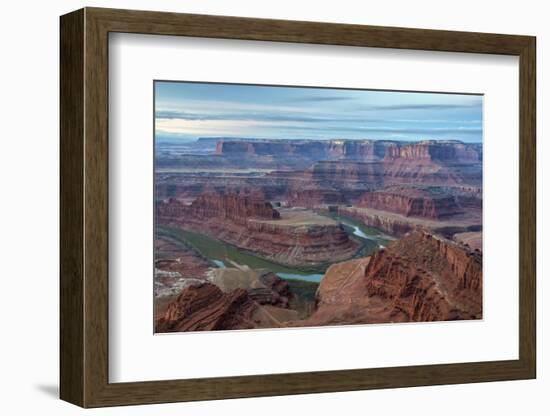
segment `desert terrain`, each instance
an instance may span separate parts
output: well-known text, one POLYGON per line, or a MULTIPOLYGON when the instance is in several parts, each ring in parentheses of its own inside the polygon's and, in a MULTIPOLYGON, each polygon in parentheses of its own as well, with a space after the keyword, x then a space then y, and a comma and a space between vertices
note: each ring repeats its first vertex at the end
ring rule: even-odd
POLYGON ((409 142, 384 140, 296 140, 207 137, 194 140, 156 142, 155 154, 155 332, 171 332, 404 322, 418 322, 482 318, 482 145, 452 140, 429 140, 409 142))

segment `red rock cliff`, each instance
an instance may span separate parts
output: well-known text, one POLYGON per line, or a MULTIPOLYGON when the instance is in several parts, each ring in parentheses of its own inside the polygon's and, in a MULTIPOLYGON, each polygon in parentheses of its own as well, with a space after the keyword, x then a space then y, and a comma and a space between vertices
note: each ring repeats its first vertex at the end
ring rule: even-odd
POLYGON ((408 217, 418 217, 432 219, 441 219, 450 217, 454 215, 461 214, 463 211, 457 203, 456 198, 451 195, 434 195, 429 192, 418 189, 408 188, 400 188, 396 189, 384 190, 366 193, 361 199, 358 204, 359 207, 363 207, 398 213, 408 217))
POLYGON ((235 197, 229 195, 209 194, 197 198, 191 205, 186 205, 174 198, 157 204, 157 219, 158 223, 179 227, 208 235, 243 249, 251 251, 282 264, 293 265, 316 265, 330 261, 340 261, 352 257, 359 248, 359 244, 348 236, 341 224, 328 218, 319 216, 309 211, 290 211, 284 220, 280 217, 280 213, 264 200, 235 197))
POLYGON ((461 163, 479 163, 481 160, 481 150, 478 145, 467 144, 455 141, 423 141, 417 143, 388 147, 385 157, 386 160, 405 159, 418 161, 434 161, 445 162, 454 164, 461 163))
POLYGON ((316 141, 306 140, 255 140, 224 139, 217 141, 216 154, 233 157, 256 156, 300 157, 317 160, 344 160, 373 161, 385 159, 392 160, 397 158, 406 159, 437 161, 444 161, 452 163, 479 162, 481 158, 481 145, 475 144, 463 143, 459 141, 441 141, 429 140, 411 143, 383 140, 320 140, 316 141))
POLYGON ((199 219, 205 219, 218 218, 227 219, 237 223, 244 224, 248 218, 275 219, 281 218, 279 212, 268 202, 259 195, 251 194, 236 194, 216 193, 212 192, 203 194, 199 196, 193 201, 191 205, 186 205, 175 199, 171 199, 157 205, 157 214, 159 218, 180 218, 193 217, 199 219))
POLYGON ((279 212, 273 208, 271 204, 259 196, 251 195, 228 194, 211 193, 200 196, 194 200, 189 209, 189 214, 199 218, 205 218, 220 217, 240 223, 244 223, 249 218, 276 219, 280 218, 279 212))
POLYGON ((216 285, 205 283, 200 285, 188 287, 182 291, 175 301, 171 302, 164 313, 156 322, 156 332, 171 332, 240 329, 247 329, 255 327, 253 316, 258 306, 248 295, 245 289, 237 289, 228 294, 224 294, 216 285))
POLYGON ((443 240, 422 232, 415 232, 393 243, 386 249, 377 251, 371 257, 336 264, 330 267, 321 283, 318 293, 318 306, 316 311, 304 325, 316 325, 358 323, 413 322, 467 319, 482 319, 482 263, 480 254, 447 240, 443 240))

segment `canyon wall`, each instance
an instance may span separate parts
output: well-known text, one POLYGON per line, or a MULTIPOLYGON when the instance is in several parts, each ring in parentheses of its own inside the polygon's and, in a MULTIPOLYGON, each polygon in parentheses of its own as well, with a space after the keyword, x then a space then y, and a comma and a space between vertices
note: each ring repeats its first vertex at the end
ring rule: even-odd
POLYGON ((347 203, 347 199, 344 192, 332 189, 310 188, 304 189, 292 189, 288 191, 286 198, 288 205, 293 206, 313 208, 318 206, 327 205, 338 205, 347 203))
POLYGON ((189 206, 176 199, 159 202, 156 208, 156 218, 159 223, 179 227, 208 235, 235 246, 261 255, 278 263, 296 266, 315 266, 326 262, 343 260, 352 257, 358 249, 359 244, 350 238, 342 226, 338 222, 311 214, 299 216, 300 212, 289 211, 286 218, 281 218, 281 214, 266 201, 239 195, 209 194, 197 198, 189 206))
POLYGON ((339 263, 330 267, 320 285, 317 296, 317 311, 302 325, 318 325, 358 323, 413 322, 467 319, 482 319, 482 266, 481 255, 477 252, 450 241, 438 238, 424 232, 415 232, 374 253, 371 257, 339 263))
POLYGON ((391 146, 387 148, 384 159, 393 161, 399 159, 414 160, 415 162, 426 161, 435 161, 453 164, 478 163, 482 161, 482 147, 478 144, 468 144, 456 141, 422 141, 415 143, 391 146))
POLYGON ((482 161, 482 147, 478 144, 472 144, 455 141, 443 141, 429 140, 412 143, 387 140, 286 140, 259 140, 220 139, 216 146, 216 154, 232 157, 273 155, 280 156, 301 157, 318 160, 351 160, 366 161, 406 159, 437 161, 451 163, 472 163, 482 161))
POLYGON ((413 143, 390 141, 356 140, 324 140, 312 141, 290 140, 243 140, 222 138, 217 141, 216 154, 186 154, 158 157, 155 192, 158 199, 175 198, 195 198, 210 191, 235 193, 253 190, 261 191, 267 200, 293 199, 298 206, 312 206, 316 200, 323 204, 354 204, 363 193, 379 190, 396 185, 449 186, 464 188, 480 189, 482 181, 482 145, 452 141, 426 141, 413 143), (296 193, 302 190, 310 194, 296 199, 296 193))
POLYGON ((434 195, 429 192, 419 189, 402 188, 398 189, 394 189, 371 192, 364 194, 356 206, 398 213, 407 217, 416 217, 434 219, 442 219, 463 213, 454 196, 450 195, 434 195))
POLYGON ((170 204, 160 205, 161 209, 160 216, 167 214, 161 210, 168 210, 172 207, 176 206, 178 211, 171 214, 189 216, 208 219, 215 218, 221 218, 244 224, 248 218, 276 219, 280 218, 279 212, 273 208, 271 204, 264 199, 262 193, 250 194, 205 193, 199 196, 190 206, 186 207, 170 204))

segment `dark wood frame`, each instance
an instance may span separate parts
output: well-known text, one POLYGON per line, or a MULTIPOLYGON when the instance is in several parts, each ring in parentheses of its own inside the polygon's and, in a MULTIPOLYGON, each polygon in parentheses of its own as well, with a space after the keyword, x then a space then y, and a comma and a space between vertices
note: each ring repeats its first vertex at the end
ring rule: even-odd
POLYGON ((524 36, 306 22, 91 8, 85 8, 63 16, 60 21, 61 39, 60 46, 61 84, 60 99, 61 159, 60 326, 60 395, 63 400, 85 407, 137 404, 358 390, 367 389, 526 379, 536 378, 535 253, 536 244, 535 143, 535 84, 536 42, 534 37, 524 36), (519 133, 520 175, 519 360, 281 374, 127 383, 109 383, 108 376, 108 36, 109 32, 116 32, 357 46, 511 55, 519 56, 520 74, 519 133))

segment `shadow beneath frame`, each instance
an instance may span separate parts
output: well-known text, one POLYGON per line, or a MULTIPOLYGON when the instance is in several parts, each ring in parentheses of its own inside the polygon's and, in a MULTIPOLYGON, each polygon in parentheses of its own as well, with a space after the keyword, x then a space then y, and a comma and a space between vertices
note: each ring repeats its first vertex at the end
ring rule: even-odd
POLYGON ((58 399, 59 397, 59 387, 58 385, 48 384, 38 384, 40 385, 35 385, 35 389, 44 394, 52 398, 58 399))

